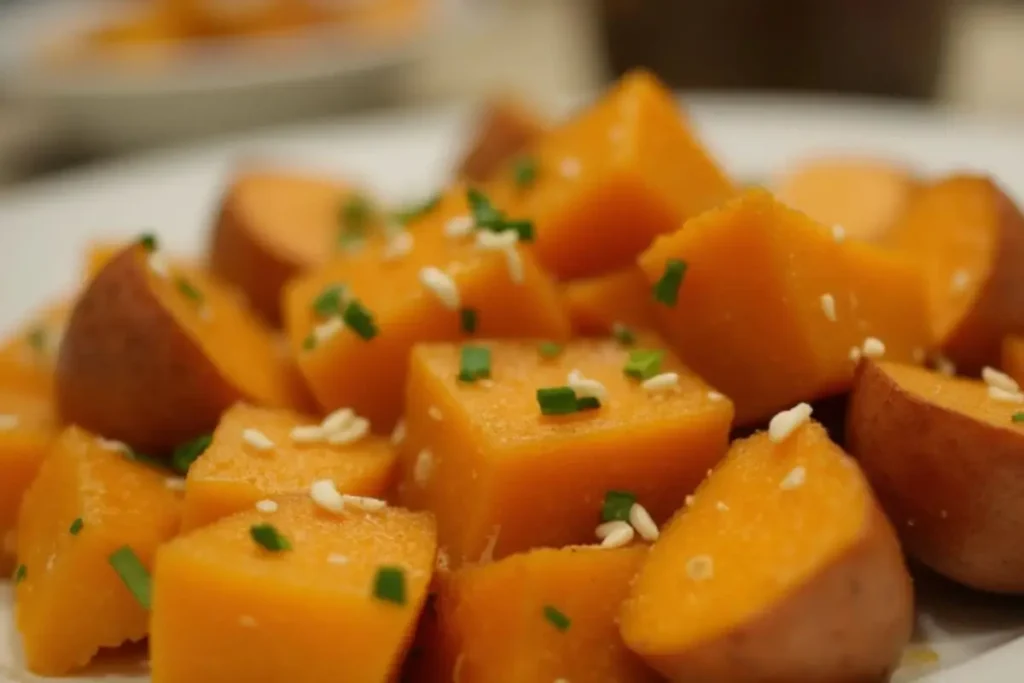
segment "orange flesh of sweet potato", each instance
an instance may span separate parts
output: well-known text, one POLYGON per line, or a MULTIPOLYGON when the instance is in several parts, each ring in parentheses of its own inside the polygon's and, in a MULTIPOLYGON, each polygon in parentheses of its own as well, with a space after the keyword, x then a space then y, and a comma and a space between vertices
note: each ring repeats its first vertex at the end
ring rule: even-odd
POLYGON ((260 500, 285 494, 308 492, 313 481, 330 479, 343 494, 381 497, 389 486, 395 463, 395 452, 387 438, 369 435, 350 445, 330 445, 326 443, 296 443, 289 434, 297 426, 319 424, 317 420, 279 409, 265 409, 237 403, 224 414, 208 448, 190 468, 187 479, 183 528, 187 530, 208 524, 222 517, 247 509, 260 500), (256 429, 275 444, 271 451, 261 451, 245 443, 242 435, 245 429, 256 429))
POLYGON ((636 266, 604 275, 567 282, 562 287, 562 297, 570 316, 574 332, 581 335, 597 335, 611 333, 618 323, 633 329, 651 329, 655 325, 651 288, 642 272, 636 266))
POLYGON ((618 612, 631 581, 647 555, 647 546, 638 545, 611 550, 588 546, 536 550, 489 564, 464 568, 443 578, 437 603, 439 631, 440 667, 429 680, 469 683, 528 683, 563 680, 581 683, 652 683, 662 679, 622 644, 617 627, 618 612), (571 621, 563 632, 545 617, 546 607, 553 607, 571 621))
POLYGON ((715 205, 733 195, 735 189, 701 145, 667 89, 648 73, 636 72, 627 76, 596 104, 548 133, 528 153, 538 166, 535 182, 520 188, 511 168, 490 185, 496 196, 507 200, 513 213, 534 219, 537 229, 536 253, 541 263, 559 278, 589 277, 628 266, 656 235, 674 230, 685 219, 715 205))
POLYGON ((337 260, 291 282, 285 293, 285 311, 288 336, 303 376, 323 410, 349 406, 370 420, 375 432, 389 431, 399 416, 410 348, 417 342, 463 339, 459 311, 447 308, 440 299, 420 282, 420 271, 427 266, 442 269, 455 281, 463 306, 477 311, 477 337, 533 337, 563 340, 569 336, 569 322, 552 281, 537 265, 528 249, 517 248, 523 269, 522 282, 514 281, 504 254, 494 251, 482 251, 475 245, 474 236, 455 239, 445 235, 445 226, 451 218, 468 215, 464 188, 457 185, 445 194, 439 205, 409 228, 414 241, 412 250, 399 258, 386 257, 387 241, 382 237, 372 237, 362 251, 337 260), (304 342, 322 320, 314 313, 313 302, 327 287, 341 284, 371 312, 379 332, 367 341, 350 329, 344 329, 309 350, 304 342))
POLYGON ((514 97, 505 96, 492 99, 486 103, 479 115, 468 147, 458 167, 457 175, 471 182, 482 182, 490 179, 500 170, 506 168, 509 162, 543 137, 549 125, 537 113, 514 97))
POLYGON ((1018 510, 1024 490, 1024 428, 1013 419, 1024 407, 1020 403, 992 398, 984 381, 946 376, 898 363, 861 363, 850 401, 847 428, 847 443, 851 453, 857 457, 901 537, 906 552, 938 572, 968 586, 993 592, 1018 593, 1024 591, 1024 552, 1015 541, 1023 531, 1018 510))
MULTIPOLYGON (((708 392, 710 388, 666 351, 660 370, 679 373, 678 389, 657 395, 646 392, 638 381, 622 373, 630 350, 611 340, 580 340, 569 343, 555 359, 542 358, 534 342, 486 342, 491 351, 491 382, 459 382, 460 350, 458 345, 421 345, 414 348, 406 398, 406 436, 400 447, 399 500, 413 508, 429 509, 437 517, 440 541, 454 566, 491 557, 498 558, 534 547, 593 542, 604 496, 610 490, 630 490, 658 522, 667 519, 725 451, 732 415, 731 402, 708 392), (600 409, 563 416, 541 416, 536 397, 537 388, 563 386, 573 369, 604 384, 607 394, 600 409), (432 466, 416 466, 426 450, 432 466)), ((664 349, 657 337, 640 334, 635 348, 664 349)))
POLYGON ((619 625, 626 644, 672 681, 849 681, 886 680, 910 635, 913 613, 911 586, 894 532, 876 506, 869 486, 854 462, 829 440, 823 428, 813 422, 800 427, 780 444, 773 443, 766 432, 738 442, 697 492, 693 504, 678 513, 654 545, 623 608, 619 625), (802 467, 802 480, 792 473, 802 467))
POLYGON ((780 201, 801 211, 827 226, 842 225, 847 237, 872 242, 881 242, 908 205, 917 187, 917 181, 908 168, 886 161, 862 158, 823 158, 805 162, 785 174, 777 183, 777 195, 780 201))
POLYGON ((436 548, 435 527, 430 515, 391 508, 369 513, 349 508, 341 514, 326 513, 304 496, 282 501, 276 513, 262 513, 254 510, 229 517, 177 539, 159 550, 154 587, 151 656, 154 683, 221 683, 225 681, 312 683, 342 679, 349 683, 379 683, 397 672, 412 635, 430 583, 436 548), (375 574, 381 566, 399 567, 404 571, 405 603, 401 605, 374 597, 375 574), (271 523, 288 541, 292 549, 274 554, 254 544, 249 528, 259 523, 271 523))
POLYGON ((139 640, 147 634, 148 613, 132 595, 107 560, 112 553, 127 544, 148 568, 158 545, 176 535, 180 520, 180 495, 167 488, 165 474, 127 458, 123 454, 104 446, 95 436, 71 426, 60 434, 24 499, 20 514, 17 543, 19 563, 26 567, 25 579, 16 586, 16 615, 28 669, 40 675, 65 675, 87 664, 101 647, 115 647, 125 642, 139 640), (76 535, 70 530, 75 519, 82 519, 82 527, 76 535))
POLYGON ((764 191, 754 190, 721 207, 689 221, 675 234, 659 238, 639 260, 650 284, 661 279, 669 259, 683 260, 688 266, 674 306, 654 303, 659 323, 683 361, 736 402, 737 424, 751 424, 791 405, 844 392, 851 384, 855 363, 850 354, 872 336, 883 342, 885 357, 900 360, 922 359, 930 344, 924 287, 920 272, 908 259, 865 243, 835 241, 829 229, 780 204, 764 191), (822 297, 831 297, 835 321, 830 319, 822 297))
POLYGON ((58 350, 70 310, 70 304, 60 302, 45 307, 20 327, 0 345, 0 389, 22 393, 32 393, 49 398, 53 391, 54 371, 58 350))

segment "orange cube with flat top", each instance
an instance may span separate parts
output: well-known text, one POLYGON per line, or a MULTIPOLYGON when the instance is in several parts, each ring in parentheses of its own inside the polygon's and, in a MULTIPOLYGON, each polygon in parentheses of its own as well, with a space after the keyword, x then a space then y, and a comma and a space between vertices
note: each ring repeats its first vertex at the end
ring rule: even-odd
POLYGON ((832 230, 777 202, 764 190, 752 190, 733 201, 689 221, 678 232, 658 239, 639 261, 651 285, 661 282, 674 263, 681 273, 674 303, 655 302, 655 311, 661 328, 685 363, 735 401, 738 424, 760 421, 791 405, 840 393, 849 388, 857 360, 862 353, 908 362, 922 362, 932 342, 924 280, 919 268, 905 257, 862 242, 836 240, 832 230))
POLYGON ((531 182, 525 182, 514 163, 491 184, 496 195, 509 202, 510 210, 537 222, 536 253, 541 263, 560 278, 587 277, 628 266, 656 235, 675 230, 683 220, 722 202, 734 194, 734 186, 703 147, 690 123, 686 121, 671 92, 649 73, 640 71, 627 75, 601 100, 541 138, 527 153, 534 169, 531 182))
POLYGON ((52 396, 56 358, 71 307, 65 302, 58 302, 47 306, 35 313, 9 337, 0 344, 0 390, 37 394, 48 399, 52 396))
POLYGON ((411 508, 432 510, 438 520, 439 541, 455 567, 537 547, 592 542, 607 491, 630 491, 657 521, 668 519, 726 450, 733 412, 731 403, 683 366, 654 335, 638 334, 635 346, 627 348, 612 340, 580 340, 569 343, 553 357, 545 357, 534 342, 486 342, 490 355, 490 378, 469 382, 460 380, 461 348, 454 344, 419 345, 413 351, 406 400, 405 438, 400 447, 399 499, 411 508), (601 394, 600 407, 562 415, 542 415, 536 391, 583 383, 601 394), (655 369, 665 377, 647 385, 623 371, 632 351, 661 352, 655 369))
POLYGON ((167 486, 167 476, 156 469, 129 459, 119 446, 104 441, 76 427, 68 427, 58 437, 24 499, 20 513, 17 538, 16 617, 28 670, 43 676, 62 676, 85 666, 101 650, 146 637, 149 615, 111 563, 111 555, 127 546, 144 568, 149 568, 157 546, 176 535, 180 522, 180 495, 167 486))
POLYGON ((566 339, 571 329, 554 283, 539 267, 529 250, 515 244, 504 248, 483 248, 478 241, 482 231, 474 231, 465 187, 456 185, 408 226, 408 230, 390 238, 371 236, 361 250, 292 281, 284 293, 285 326, 301 372, 317 400, 326 411, 349 406, 370 420, 375 432, 389 431, 399 417, 410 349, 416 342, 456 340, 469 337, 463 312, 473 313, 473 333, 478 336, 566 339), (334 309, 318 311, 334 291, 334 309))
POLYGON ((570 281, 562 285, 562 297, 572 322, 574 332, 581 335, 598 335, 611 333, 620 325, 632 329, 653 329, 655 325, 651 289, 642 271, 634 266, 625 269, 594 277, 570 281))
POLYGON ((221 683, 232 681, 251 683, 318 683, 335 680, 350 683, 381 683, 394 680, 413 635, 432 577, 436 548, 435 526, 430 515, 393 508, 365 512, 348 505, 341 513, 326 512, 304 496, 282 500, 275 512, 245 511, 178 538, 160 549, 155 573, 150 648, 153 683, 221 683), (263 529, 261 538, 273 545, 258 545, 253 534, 256 527, 263 529))
POLYGON ((343 494, 379 497, 388 489, 395 463, 394 448, 385 437, 367 435, 343 445, 328 444, 326 433, 322 438, 294 440, 293 432, 296 428, 317 427, 319 421, 286 410, 261 408, 239 403, 223 415, 208 448, 189 468, 186 484, 183 530, 190 530, 213 522, 222 517, 248 509, 262 499, 308 491, 314 481, 330 479, 343 494), (271 446, 263 450, 246 442, 243 433, 253 430, 268 440, 271 446))

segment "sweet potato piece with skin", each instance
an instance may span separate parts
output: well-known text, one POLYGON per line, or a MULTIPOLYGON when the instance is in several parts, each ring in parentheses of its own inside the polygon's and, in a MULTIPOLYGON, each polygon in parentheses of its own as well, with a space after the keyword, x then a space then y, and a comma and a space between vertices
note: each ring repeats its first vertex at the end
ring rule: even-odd
POLYGON ((486 102, 478 116, 470 141, 457 170, 457 175, 471 182, 482 182, 491 179, 497 172, 506 168, 508 163, 539 140, 547 131, 548 123, 537 113, 516 97, 506 95, 493 98, 486 102))
POLYGON ((937 572, 973 588, 1002 593, 1024 593, 1024 553, 1018 541, 1024 531, 1024 519, 1015 513, 1024 497, 1024 426, 1012 419, 1024 406, 990 397, 983 381, 945 376, 922 369, 891 363, 862 362, 852 391, 847 424, 847 447, 858 460, 901 537, 905 551, 937 572))
POLYGON ((773 443, 766 432, 734 443, 729 454, 698 490, 691 505, 680 511, 662 533, 635 581, 620 617, 621 633, 627 645, 672 681, 789 683, 793 681, 829 683, 885 681, 898 664, 913 625, 913 591, 894 531, 878 506, 862 473, 815 422, 798 428, 781 443, 773 443))
POLYGON ((87 664, 100 649, 142 639, 147 633, 148 613, 133 596, 109 562, 110 555, 127 544, 148 568, 158 545, 176 535, 180 521, 180 495, 167 487, 165 473, 126 458, 124 453, 107 447, 96 437, 76 427, 69 427, 60 434, 24 499, 20 514, 17 543, 19 563, 25 566, 25 578, 16 585, 16 615, 28 669, 40 675, 65 675, 87 664), (76 534, 71 527, 77 518, 83 522, 76 534))
POLYGON ((883 342, 885 359, 923 360, 931 342, 922 274, 909 259, 863 242, 834 240, 831 230, 775 201, 766 191, 753 190, 717 209, 690 220, 675 234, 659 238, 639 260, 650 284, 660 281, 671 258, 688 264, 675 306, 654 303, 658 323, 683 361, 735 402, 738 425, 756 423, 798 402, 815 400, 844 392, 852 382, 856 354, 871 336, 883 342))
POLYGON ((774 183, 779 201, 806 213, 826 226, 841 225, 848 238, 881 243, 905 210, 918 187, 918 182, 910 169, 892 162, 876 159, 852 158, 821 158, 803 162, 786 173, 774 183))
POLYGON ((222 683, 226 681, 312 683, 341 679, 349 683, 382 683, 396 677, 405 651, 410 642, 430 584, 436 549, 435 527, 430 515, 392 508, 367 513, 348 506, 342 514, 326 513, 305 496, 281 501, 277 512, 264 513, 254 510, 235 515, 181 537, 161 548, 157 558, 150 643, 153 683, 222 683), (404 600, 401 605, 375 596, 375 576, 381 567, 399 567, 404 575, 404 600), (252 525, 271 523, 292 548, 272 553, 258 546, 249 535, 252 525))
POLYGON ((477 323, 475 336, 566 339, 571 329, 554 283, 539 267, 527 248, 515 247, 522 269, 522 281, 515 279, 505 254, 478 248, 474 235, 456 238, 445 236, 445 226, 452 218, 468 217, 465 187, 457 185, 446 192, 436 207, 408 227, 413 249, 397 258, 388 255, 389 242, 382 236, 372 236, 362 250, 296 279, 286 288, 285 307, 287 333, 301 372, 324 411, 347 406, 369 419, 375 432, 389 432, 401 414, 409 351, 416 342, 466 339, 460 323, 460 311, 448 308, 435 293, 421 282, 421 271, 430 266, 444 271, 455 283, 463 307, 476 310, 477 323), (313 302, 328 288, 340 284, 372 314, 378 334, 367 340, 348 327, 308 348, 307 340, 322 320, 314 311, 313 302))
POLYGON ((166 453, 180 443, 213 429, 221 413, 240 399, 274 407, 296 403, 294 376, 269 331, 245 308, 236 293, 198 272, 172 270, 164 277, 149 265, 153 258, 142 246, 132 245, 115 257, 90 283, 72 311, 60 350, 57 371, 57 402, 61 417, 152 454, 166 453))
POLYGON ((54 373, 57 354, 71 307, 68 303, 60 302, 45 307, 36 313, 0 345, 0 390, 21 393, 30 393, 49 399, 53 393, 54 373))
MULTIPOLYGON (((569 343, 556 358, 543 358, 535 342, 485 342, 491 351, 491 382, 459 382, 460 349, 458 345, 419 345, 414 349, 406 397, 406 436, 400 447, 399 499, 411 508, 430 509, 437 517, 440 543, 450 556, 451 567, 543 546, 593 542, 605 494, 611 489, 633 492, 657 522, 667 520, 726 450, 733 406, 665 351, 660 371, 679 373, 678 388, 653 394, 622 372, 631 351, 612 340, 579 340, 569 343), (536 397, 537 389, 567 385, 567 375, 574 369, 604 385, 607 393, 599 409, 562 416, 542 416, 536 397)), ((665 349, 659 337, 641 333, 634 348, 665 349)))
POLYGON ((237 404, 224 414, 207 449, 190 468, 187 477, 183 529, 188 530, 208 524, 222 517, 248 509, 255 503, 266 498, 274 499, 282 495, 308 492, 313 481, 330 479, 342 493, 362 496, 381 497, 389 487, 395 463, 395 450, 387 438, 369 435, 354 443, 346 445, 331 445, 326 442, 298 443, 290 435, 293 428, 302 425, 317 425, 320 421, 285 410, 259 408, 243 404, 237 404), (248 429, 256 429, 275 444, 271 451, 261 451, 246 443, 242 433, 248 429))
POLYGON ((622 644, 618 631, 617 619, 621 603, 628 593, 630 583, 647 555, 647 545, 637 545, 608 551, 597 546, 575 546, 558 549, 541 549, 511 556, 494 563, 464 568, 441 577, 437 601, 438 625, 435 660, 439 666, 418 680, 470 683, 529 683, 565 680, 575 683, 652 683, 663 680, 622 644), (553 607, 571 621, 563 632, 544 617, 546 607, 553 607))
POLYGON ((522 187, 511 167, 488 186, 496 196, 509 203, 510 212, 534 220, 537 227, 536 255, 543 265, 561 279, 593 276, 629 266, 656 235, 676 230, 682 221, 724 201, 735 193, 734 187, 704 149, 678 107, 672 94, 649 73, 637 71, 628 75, 597 103, 545 135, 528 153, 537 168, 535 181, 522 187))
POLYGON ((1012 201, 992 179, 980 176, 960 175, 946 178, 925 187, 920 191, 892 232, 887 244, 905 252, 923 267, 926 276, 933 335, 942 352, 953 361, 961 374, 974 375, 984 366, 998 364, 1001 340, 1008 334, 1024 333, 1024 217, 1012 201))
POLYGON ((611 333, 618 323, 633 329, 653 329, 655 323, 651 289, 642 271, 634 266, 623 270, 591 278, 570 281, 562 286, 562 297, 570 316, 574 332, 581 335, 599 335, 611 333))

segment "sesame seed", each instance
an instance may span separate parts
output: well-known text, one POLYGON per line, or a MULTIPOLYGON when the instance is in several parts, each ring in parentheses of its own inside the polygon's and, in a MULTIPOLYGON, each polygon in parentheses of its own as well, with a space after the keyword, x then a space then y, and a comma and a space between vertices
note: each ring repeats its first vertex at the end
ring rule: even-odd
POLYGON ((169 268, 166 260, 160 252, 154 251, 149 255, 147 260, 149 268, 153 273, 165 278, 169 276, 169 268))
POLYGON ((677 388, 679 383, 679 378, 678 373, 672 372, 665 372, 646 379, 641 383, 641 387, 646 391, 651 392, 659 392, 677 388))
POLYGON ((383 249, 382 256, 385 260, 393 260, 407 255, 412 251, 414 244, 414 239, 412 233, 404 230, 397 233, 390 238, 383 249))
POLYGON ((239 624, 246 628, 255 628, 257 625, 257 621, 252 616, 244 615, 239 618, 239 624))
POLYGON ((769 439, 774 443, 780 443, 784 441, 803 424, 809 420, 813 410, 808 403, 801 403, 787 411, 781 411, 772 418, 769 424, 769 439))
POLYGON ((406 424, 404 420, 399 420, 396 424, 393 430, 390 438, 392 445, 399 445, 404 441, 406 434, 406 424))
POLYGON ((805 483, 806 477, 806 469, 802 466, 796 466, 784 477, 779 486, 783 490, 792 490, 800 487, 805 483))
POLYGON ((349 563, 349 558, 345 555, 338 553, 330 553, 327 557, 327 561, 329 564, 342 565, 349 563))
POLYGON ((635 532, 632 526, 625 522, 621 521, 606 523, 614 526, 604 537, 601 542, 600 547, 610 549, 617 548, 625 546, 632 542, 635 532))
POLYGON ((421 487, 425 487, 429 481, 432 474, 435 462, 434 457, 431 451, 427 449, 423 449, 418 453, 413 470, 414 481, 421 487))
POLYGON ((659 531, 656 524, 646 509, 638 503, 634 503, 630 508, 629 517, 629 522, 639 535, 646 541, 653 542, 657 540, 659 536, 659 531))
POLYGON ((298 443, 313 443, 323 441, 325 437, 325 433, 321 426, 317 425, 294 426, 289 435, 292 440, 298 443))
POLYGON ((860 347, 855 346, 850 348, 848 355, 849 359, 856 364, 861 359, 862 353, 860 347))
POLYGON ((360 417, 355 417, 347 427, 327 435, 327 442, 332 445, 348 445, 358 442, 369 434, 370 428, 370 424, 367 419, 360 417))
POLYGON ((982 370, 981 376, 985 383, 990 387, 996 387, 1008 392, 1020 392, 1020 386, 1012 377, 1000 371, 986 365, 982 370))
POLYGON ((179 477, 169 477, 165 479, 165 486, 168 490, 175 491, 184 491, 186 487, 186 479, 179 477))
POLYGON ((443 415, 440 409, 435 406, 431 406, 428 410, 428 416, 432 419, 436 421, 443 421, 443 415))
POLYGON ((18 427, 20 420, 19 416, 14 414, 0 414, 0 431, 5 431, 12 430, 18 427))
POLYGON ((1018 391, 1016 392, 1011 392, 996 386, 988 386, 988 396, 993 400, 1012 403, 1024 403, 1024 394, 1018 391))
POLYGON ((718 402, 723 400, 726 398, 724 394, 714 390, 706 392, 707 399, 713 402, 718 402))
POLYGON ((837 242, 842 242, 845 240, 846 234, 845 228, 839 224, 834 224, 831 229, 833 239, 837 242))
POLYGON ((344 327, 343 321, 338 317, 331 317, 314 327, 313 334, 317 344, 322 344, 340 332, 344 327))
POLYGON ((275 443, 262 432, 256 429, 250 428, 245 428, 242 433, 242 440, 248 445, 259 450, 266 451, 275 448, 275 443))
POLYGON ((693 495, 687 495, 684 500, 685 505, 686 507, 690 507, 694 504, 695 500, 695 496, 693 495))
POLYGON ((369 512, 379 511, 387 507, 386 501, 377 498, 365 496, 343 495, 342 497, 345 503, 349 504, 358 509, 369 512))
POLYGON ((578 159, 571 157, 567 157, 560 162, 559 167, 559 171, 562 176, 566 178, 575 178, 579 176, 582 168, 580 161, 578 159))
POLYGON ((730 509, 727 504, 722 501, 717 501, 715 505, 716 505, 716 509, 720 511, 727 511, 730 509))
POLYGON ((258 511, 265 513, 275 513, 278 509, 278 504, 274 501, 269 499, 265 499, 257 502, 255 506, 258 511))
POLYGON ((327 511, 335 513, 340 513, 344 511, 345 503, 345 499, 338 491, 333 481, 326 479, 322 479, 314 482, 310 488, 310 496, 317 506, 327 511))
POLYGON ((923 364, 926 359, 926 353, 923 347, 915 347, 912 351, 912 359, 914 363, 919 364, 923 364))
POLYGON ((419 277, 421 284, 432 292, 447 309, 456 310, 461 306, 461 298, 455 282, 449 275, 433 266, 420 269, 419 277))
POLYGON ((496 232, 489 230, 484 230, 477 233, 476 244, 478 248, 485 250, 504 250, 514 246, 518 241, 519 235, 516 230, 509 229, 496 232))
POLYGON ((950 359, 940 354, 935 356, 933 359, 935 370, 939 373, 948 376, 954 376, 956 373, 956 366, 950 359))
POLYGON ((703 581, 712 578, 714 574, 714 567, 712 558, 707 555, 699 555, 689 559, 686 563, 685 567, 687 575, 694 581, 703 581))
POLYGON ((326 434, 332 434, 348 427, 352 424, 356 417, 355 411, 350 408, 340 408, 330 413, 321 421, 320 428, 326 434))
POLYGON ((514 246, 503 251, 506 261, 506 266, 509 272, 510 278, 514 283, 519 284, 523 282, 525 278, 525 273, 522 258, 518 250, 514 246))
POLYGON ((951 278, 950 284, 952 292, 961 292, 967 289, 970 279, 970 275, 968 271, 964 269, 960 269, 955 271, 951 278))
POLYGON ((862 353, 864 357, 873 358, 881 357, 885 354, 886 348, 882 341, 874 337, 869 337, 864 340, 862 348, 862 353))
POLYGON ((585 378, 578 369, 573 369, 569 374, 567 380, 567 385, 575 392, 578 397, 590 397, 602 399, 606 396, 607 391, 604 385, 597 380, 585 378))
POLYGON ((474 219, 469 215, 460 215, 451 218, 447 221, 444 227, 444 233, 447 237, 455 239, 466 237, 472 233, 475 226, 474 219))
POLYGON ((830 294, 826 293, 821 295, 820 300, 820 304, 825 317, 831 322, 836 322, 837 319, 835 305, 835 298, 830 294))
POLYGON ((123 442, 117 440, 107 439, 100 437, 97 440, 98 445, 105 450, 121 453, 125 453, 130 451, 130 447, 123 442))

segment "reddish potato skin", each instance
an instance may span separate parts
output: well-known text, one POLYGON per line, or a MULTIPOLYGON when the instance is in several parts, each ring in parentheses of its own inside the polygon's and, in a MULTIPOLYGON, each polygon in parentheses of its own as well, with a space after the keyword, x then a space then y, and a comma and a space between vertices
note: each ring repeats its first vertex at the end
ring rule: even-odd
POLYGON ((1024 434, 1010 424, 1004 430, 930 403, 902 389, 874 362, 862 361, 856 372, 847 421, 847 450, 859 461, 883 507, 897 529, 906 552, 942 575, 973 588, 998 593, 1024 593, 1024 504, 1024 434))
POLYGON ((76 424, 107 438, 121 440, 146 453, 160 454, 197 435, 212 431, 223 411, 242 397, 225 379, 164 307, 149 286, 146 262, 139 246, 129 247, 113 258, 90 283, 73 308, 59 352, 56 370, 56 398, 58 411, 64 422, 76 424))

